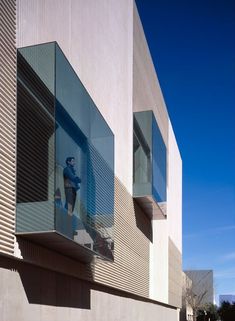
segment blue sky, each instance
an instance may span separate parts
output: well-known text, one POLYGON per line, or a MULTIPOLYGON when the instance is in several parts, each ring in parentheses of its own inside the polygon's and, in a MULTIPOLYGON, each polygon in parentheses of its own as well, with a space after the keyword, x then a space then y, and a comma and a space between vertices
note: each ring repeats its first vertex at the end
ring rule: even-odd
POLYGON ((136 2, 163 93, 173 126, 183 160, 183 269, 214 269, 215 294, 235 294, 235 1, 225 0, 197 0, 192 1, 180 0, 137 0, 136 2))

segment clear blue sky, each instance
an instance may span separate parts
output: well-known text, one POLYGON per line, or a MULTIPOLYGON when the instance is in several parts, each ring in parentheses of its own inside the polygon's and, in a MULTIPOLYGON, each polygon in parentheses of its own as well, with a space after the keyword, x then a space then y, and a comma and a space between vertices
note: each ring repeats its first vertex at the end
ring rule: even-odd
POLYGON ((216 294, 235 294, 235 1, 229 0, 137 0, 136 2, 163 93, 173 126, 183 160, 183 269, 213 269, 216 294))

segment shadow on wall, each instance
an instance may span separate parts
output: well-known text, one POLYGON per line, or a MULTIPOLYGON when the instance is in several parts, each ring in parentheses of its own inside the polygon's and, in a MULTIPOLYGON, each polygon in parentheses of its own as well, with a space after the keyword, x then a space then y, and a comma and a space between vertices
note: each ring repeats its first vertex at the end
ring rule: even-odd
POLYGON ((51 271, 41 269, 37 267, 27 266, 27 267, 19 271, 19 272, 29 303, 49 305, 64 307, 70 307, 86 309, 90 309, 90 289, 85 282, 71 276, 65 275, 51 271))
POLYGON ((134 208, 136 223, 137 228, 148 238, 148 240, 152 242, 153 241, 152 230, 152 225, 151 221, 139 206, 136 202, 137 201, 133 200, 134 204, 134 208))
POLYGON ((91 288, 88 282, 78 279, 74 277, 28 264, 17 260, 5 258, 0 260, 0 267, 13 271, 18 272, 29 304, 35 304, 48 305, 60 307, 70 307, 84 309, 91 309, 90 298, 90 294, 91 288))
POLYGON ((130 229, 134 231, 134 237, 136 237, 134 244, 133 253, 142 257, 145 263, 145 270, 141 267, 133 267, 132 273, 128 273, 126 261, 131 263, 133 258, 123 252, 122 243, 116 245, 116 262, 105 261, 95 258, 91 263, 83 263, 66 255, 66 253, 62 254, 23 238, 17 236, 18 247, 23 260, 8 258, 0 261, 0 267, 6 268, 18 272, 29 304, 36 304, 85 309, 91 309, 91 290, 99 291, 125 297, 133 298, 137 300, 147 300, 148 290, 148 277, 149 265, 147 252, 149 248, 149 241, 152 241, 152 230, 151 221, 134 201, 121 182, 115 177, 115 216, 119 218, 122 224, 117 225, 115 239, 120 239, 125 234, 125 244, 132 244, 133 238, 133 233, 128 233, 130 229), (113 276, 109 279, 102 281, 103 285, 95 283, 101 281, 97 276, 100 272, 104 273, 104 267, 107 274, 113 276), (116 289, 112 288, 115 280, 116 289), (119 227, 124 232, 120 234, 119 227), (140 247, 138 244, 144 244, 140 247))
MULTIPOLYGON (((14 292, 11 288, 11 293, 16 293, 16 296, 13 300, 17 299, 20 304, 24 304, 22 300, 24 296, 20 289, 18 288, 19 284, 16 279, 15 275, 18 273, 20 277, 25 294, 29 304, 49 305, 47 306, 64 307, 91 310, 91 291, 93 290, 99 292, 108 293, 114 296, 131 299, 136 301, 153 303, 157 305, 177 310, 176 308, 161 302, 154 301, 148 298, 105 286, 97 283, 93 283, 88 281, 79 279, 75 277, 66 275, 58 272, 52 271, 27 263, 22 260, 13 257, 0 255, 0 270, 3 269, 9 270, 9 275, 8 279, 11 278, 13 282, 4 282, 5 285, 11 287, 14 283, 14 292)), ((4 298, 9 299, 4 295, 2 302, 4 306, 4 298)), ((3 287, 3 291, 7 291, 7 289, 3 287)), ((3 277, 7 277, 5 273, 3 277)))

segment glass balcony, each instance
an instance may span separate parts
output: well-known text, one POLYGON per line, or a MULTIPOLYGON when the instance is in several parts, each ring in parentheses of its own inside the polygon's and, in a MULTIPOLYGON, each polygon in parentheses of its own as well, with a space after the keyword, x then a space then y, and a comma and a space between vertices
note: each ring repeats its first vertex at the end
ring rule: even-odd
POLYGON ((113 236, 114 214, 114 136, 104 119, 58 45, 54 42, 18 49, 17 64, 17 188, 16 223, 16 235, 29 239, 66 254, 84 261, 90 261, 94 255, 98 255, 106 259, 113 260, 114 240, 113 236))
POLYGON ((166 190, 167 168, 167 153, 165 145, 156 121, 152 111, 146 111, 142 112, 138 112, 134 113, 134 119, 133 128, 134 128, 133 139, 133 196, 149 217, 153 219, 164 219, 166 216, 166 190))

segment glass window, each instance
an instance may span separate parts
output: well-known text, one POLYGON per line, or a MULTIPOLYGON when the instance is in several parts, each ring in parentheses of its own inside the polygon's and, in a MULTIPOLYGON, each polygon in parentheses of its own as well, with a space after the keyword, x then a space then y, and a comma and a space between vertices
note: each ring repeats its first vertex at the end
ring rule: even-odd
POLYGON ((152 141, 151 132, 151 116, 152 118, 151 112, 147 112, 143 113, 134 113, 134 121, 133 125, 134 131, 133 151, 134 155, 133 161, 134 161, 133 179, 134 185, 134 194, 139 196, 144 195, 149 195, 151 192, 151 179, 152 181, 151 172, 151 145, 152 141))
POLYGON ((54 53, 55 45, 52 43, 45 46, 36 46, 19 49, 17 56, 17 163, 17 205, 16 228, 17 232, 31 232, 49 230, 54 229, 54 156, 55 152, 54 139, 55 124, 54 115, 55 98, 54 95, 54 71, 55 67, 54 58, 54 53))
POLYGON ((18 54, 18 137, 17 152, 18 156, 17 165, 17 232, 28 232, 56 230, 60 234, 108 258, 113 259, 114 191, 114 136, 107 124, 83 85, 59 47, 56 43, 51 43, 19 49, 18 54))
POLYGON ((134 113, 133 134, 133 193, 134 197, 141 197, 150 196, 154 198, 157 203, 166 202, 166 191, 167 155, 166 148, 158 126, 152 111, 145 111, 143 112, 138 112, 134 113))
POLYGON ((167 168, 166 151, 166 147, 165 145, 155 118, 153 116, 152 127, 152 138, 153 142, 152 147, 152 165, 153 171, 152 176, 153 182, 152 180, 153 195, 157 202, 165 202, 166 200, 166 182, 167 168))

